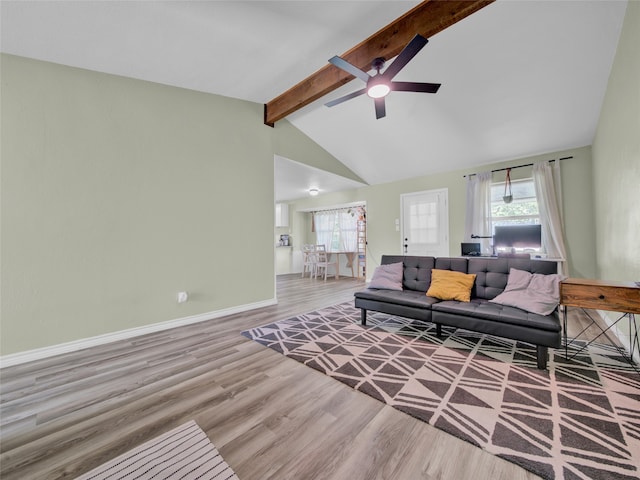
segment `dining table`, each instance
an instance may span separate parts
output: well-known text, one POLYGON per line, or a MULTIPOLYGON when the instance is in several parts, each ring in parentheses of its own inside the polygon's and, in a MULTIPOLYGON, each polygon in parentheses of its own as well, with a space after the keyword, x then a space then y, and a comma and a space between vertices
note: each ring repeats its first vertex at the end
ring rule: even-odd
POLYGON ((340 255, 344 255, 346 259, 346 267, 351 269, 351 276, 355 277, 354 261, 356 257, 357 252, 353 251, 326 251, 330 261, 335 253, 337 261, 336 264, 336 274, 339 279, 340 271, 340 255))

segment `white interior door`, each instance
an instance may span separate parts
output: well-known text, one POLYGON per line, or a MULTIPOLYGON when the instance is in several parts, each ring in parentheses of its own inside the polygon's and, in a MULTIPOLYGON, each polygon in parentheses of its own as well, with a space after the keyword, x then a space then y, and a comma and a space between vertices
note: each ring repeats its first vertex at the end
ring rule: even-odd
POLYGON ((413 255, 443 257, 449 256, 448 189, 440 189, 401 195, 402 221, 402 252, 406 255, 413 255))

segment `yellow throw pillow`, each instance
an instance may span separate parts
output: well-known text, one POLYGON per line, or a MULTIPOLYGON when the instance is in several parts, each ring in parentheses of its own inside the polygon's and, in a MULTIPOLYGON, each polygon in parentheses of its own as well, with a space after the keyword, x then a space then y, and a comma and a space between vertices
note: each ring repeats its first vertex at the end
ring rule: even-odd
POLYGON ((466 274, 461 272, 446 270, 432 269, 431 284, 425 295, 443 300, 457 300, 465 302, 470 302, 471 292, 476 276, 475 274, 466 274))

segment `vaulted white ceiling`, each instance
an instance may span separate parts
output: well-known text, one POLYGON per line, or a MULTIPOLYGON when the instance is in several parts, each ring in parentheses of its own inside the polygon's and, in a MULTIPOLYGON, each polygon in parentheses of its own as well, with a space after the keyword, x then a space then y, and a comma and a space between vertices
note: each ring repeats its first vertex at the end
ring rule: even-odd
MULTIPOLYGON (((329 109, 322 104, 363 86, 357 79, 288 117, 290 121, 368 183, 375 184, 449 170, 475 167, 488 163, 588 145, 592 143, 627 4, 618 0, 526 1, 499 0, 429 39, 429 43, 395 79, 443 84, 437 95, 393 92, 387 98, 387 116, 376 121, 372 99, 363 96, 329 109)), ((1 47, 3 52, 262 103, 266 103, 326 64, 331 56, 345 52, 420 2, 398 1, 1 1, 1 47)), ((303 168, 299 175, 280 176, 290 182, 309 182, 303 168)), ((330 175, 325 191, 344 187, 330 175)))

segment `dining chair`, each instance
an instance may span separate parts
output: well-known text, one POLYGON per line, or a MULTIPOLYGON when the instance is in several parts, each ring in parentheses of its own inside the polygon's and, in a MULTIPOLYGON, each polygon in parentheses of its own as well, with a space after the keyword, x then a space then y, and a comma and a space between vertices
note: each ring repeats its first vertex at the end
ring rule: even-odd
POLYGON ((338 277, 338 267, 337 260, 333 260, 331 253, 326 251, 325 245, 316 245, 316 250, 315 254, 316 256, 315 273, 314 277, 323 276, 326 282, 328 271, 328 267, 333 265, 335 272, 335 277, 337 281, 338 277))
POLYGON ((316 254, 316 246, 312 244, 304 244, 302 248, 303 260, 303 267, 302 278, 304 278, 306 273, 309 272, 309 278, 313 278, 315 276, 316 254))

